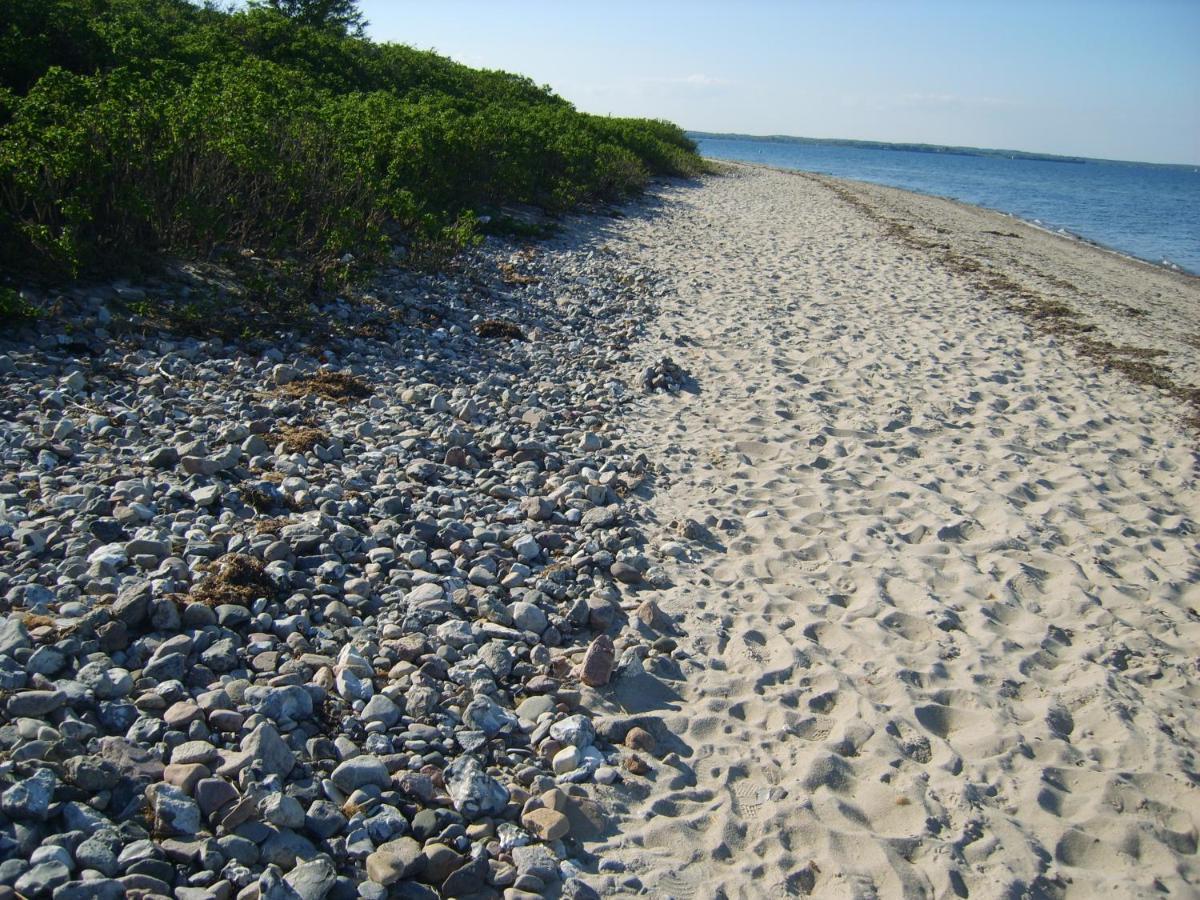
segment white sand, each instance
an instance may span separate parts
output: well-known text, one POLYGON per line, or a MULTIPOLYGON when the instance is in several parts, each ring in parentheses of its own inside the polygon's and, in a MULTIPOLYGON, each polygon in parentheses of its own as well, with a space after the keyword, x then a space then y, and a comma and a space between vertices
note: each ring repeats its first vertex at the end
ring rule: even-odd
POLYGON ((1162 362, 1179 382, 1196 384, 1200 283, 1045 233, 996 214, 896 191, 743 167, 732 176, 660 190, 660 208, 620 223, 609 245, 659 270, 675 283, 645 356, 669 354, 698 380, 700 393, 641 400, 632 438, 661 463, 652 509, 663 541, 676 539, 670 520, 708 520, 721 550, 691 544, 691 561, 668 564, 677 585, 657 598, 678 619, 685 658, 659 697, 612 689, 606 703, 660 715, 678 756, 606 793, 619 818, 612 836, 589 847, 627 867, 609 883, 611 896, 638 893, 621 882, 635 876, 653 897, 1199 897, 1200 547, 1196 438, 1181 426, 1179 401, 1076 354, 1069 338, 1048 335, 927 249, 915 249, 879 219, 910 222, 915 231, 1043 295, 1071 303, 1111 343, 1166 349, 1162 362), (873 215, 830 190, 838 184, 873 215))

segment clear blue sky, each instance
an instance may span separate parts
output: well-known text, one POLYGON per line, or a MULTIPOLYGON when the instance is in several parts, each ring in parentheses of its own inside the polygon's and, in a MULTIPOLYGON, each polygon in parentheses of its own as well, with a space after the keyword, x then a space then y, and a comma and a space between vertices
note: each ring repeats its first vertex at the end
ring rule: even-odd
POLYGON ((1200 0, 925 0, 827 0, 823 2, 748 0, 740 3, 664 0, 585 2, 578 0, 438 0, 434 2, 361 0, 372 38, 436 50, 463 63, 524 73, 589 112, 667 118, 689 129, 953 144, 1161 162, 1200 163, 1200 0))

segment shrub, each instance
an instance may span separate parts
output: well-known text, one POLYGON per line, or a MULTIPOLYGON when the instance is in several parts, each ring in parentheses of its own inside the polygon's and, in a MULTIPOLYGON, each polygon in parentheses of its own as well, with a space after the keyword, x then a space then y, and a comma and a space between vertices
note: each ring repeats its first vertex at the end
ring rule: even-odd
POLYGON ((303 262, 299 269, 336 272, 345 253, 370 263, 397 238, 410 247, 412 260, 434 265, 474 236, 477 211, 523 202, 561 211, 586 200, 615 198, 640 189, 652 175, 692 175, 702 170, 695 146, 671 123, 586 115, 529 79, 503 72, 471 69, 430 52, 374 43, 353 34, 353 20, 307 21, 305 11, 353 11, 353 3, 269 3, 233 13, 176 0, 4 0, 9 13, 0 29, 0 264, 68 273, 132 264, 163 252, 202 256, 226 247, 250 247, 303 262))

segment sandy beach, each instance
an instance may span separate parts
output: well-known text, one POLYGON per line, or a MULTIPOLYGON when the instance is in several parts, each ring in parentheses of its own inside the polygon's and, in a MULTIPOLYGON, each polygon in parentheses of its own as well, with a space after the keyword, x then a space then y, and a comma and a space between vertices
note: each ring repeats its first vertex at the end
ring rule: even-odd
POLYGON ((675 585, 656 597, 677 626, 675 654, 646 661, 660 690, 626 679, 585 699, 598 711, 640 716, 659 742, 648 783, 636 779, 601 790, 615 817, 609 836, 587 847, 606 861, 607 894, 665 897, 1197 897, 1200 579, 1196 434, 1185 427, 1187 389, 1199 386, 1200 279, 1177 275, 986 211, 891 189, 738 165, 700 185, 672 185, 614 229, 606 243, 667 279, 646 359, 670 355, 694 380, 693 390, 639 400, 628 439, 656 461, 653 498, 644 513, 675 585))

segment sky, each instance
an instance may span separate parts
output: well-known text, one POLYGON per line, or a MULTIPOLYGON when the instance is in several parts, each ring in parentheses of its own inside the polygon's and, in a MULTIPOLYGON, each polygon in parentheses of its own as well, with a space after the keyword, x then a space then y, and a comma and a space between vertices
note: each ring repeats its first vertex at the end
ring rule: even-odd
POLYGON ((523 73, 590 113, 666 118, 690 130, 945 144, 1155 162, 1200 164, 1200 0, 890 0, 748 0, 729 2, 658 0, 587 2, 572 0, 360 0, 371 38, 435 50, 465 64, 523 73))

